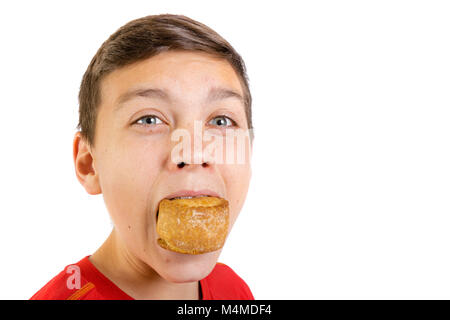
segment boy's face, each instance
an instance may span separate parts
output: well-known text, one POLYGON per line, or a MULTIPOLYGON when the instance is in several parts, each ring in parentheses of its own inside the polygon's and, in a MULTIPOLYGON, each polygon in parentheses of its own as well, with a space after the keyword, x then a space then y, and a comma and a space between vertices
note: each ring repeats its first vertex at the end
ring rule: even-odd
MULTIPOLYGON (((239 78, 228 62, 204 53, 177 51, 169 51, 114 71, 101 80, 101 101, 97 117, 94 147, 91 151, 96 180, 114 224, 115 231, 130 256, 144 262, 169 281, 178 282, 196 281, 206 276, 213 269, 221 250, 199 255, 180 254, 163 249, 157 244, 156 215, 159 203, 162 199, 180 190, 210 190, 229 201, 230 231, 242 207, 247 194, 251 173, 250 160, 251 146, 246 142, 245 163, 233 163, 195 162, 194 139, 199 138, 198 123, 201 129, 200 134, 210 129, 215 129, 214 134, 225 136, 225 129, 248 129, 243 102, 235 97, 229 96, 207 99, 211 89, 220 88, 233 91, 243 97, 243 92, 239 78), (181 140, 172 141, 171 134, 178 129, 183 129, 190 134, 191 159, 182 158, 186 165, 182 167, 177 166, 177 161, 173 161, 173 149, 181 140), (161 91, 134 96, 125 94, 138 88, 153 88, 161 91)), ((203 153, 207 143, 203 140, 203 153)))

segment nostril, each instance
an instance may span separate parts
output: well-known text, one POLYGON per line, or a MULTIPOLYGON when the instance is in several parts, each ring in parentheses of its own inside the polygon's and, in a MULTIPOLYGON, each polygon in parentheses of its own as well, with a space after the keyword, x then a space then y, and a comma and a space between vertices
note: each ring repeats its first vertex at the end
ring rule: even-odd
MULTIPOLYGON (((183 168, 186 164, 185 162, 181 162, 177 164, 178 169, 179 168, 183 168)), ((202 167, 207 167, 208 165, 208 163, 204 162, 206 163, 202 163, 202 167)))

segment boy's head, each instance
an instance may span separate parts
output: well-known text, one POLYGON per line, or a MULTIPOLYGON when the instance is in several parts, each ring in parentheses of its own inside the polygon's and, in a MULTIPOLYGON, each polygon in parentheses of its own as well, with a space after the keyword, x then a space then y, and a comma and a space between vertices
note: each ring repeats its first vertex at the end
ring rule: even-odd
POLYGON ((197 255, 178 254, 157 246, 156 213, 161 200, 181 190, 200 191, 228 199, 231 229, 243 205, 247 193, 251 175, 250 158, 252 143, 251 98, 244 62, 230 44, 208 27, 184 16, 166 14, 136 19, 123 26, 104 42, 92 60, 82 80, 79 96, 79 123, 74 142, 74 159, 78 179, 89 194, 102 194, 114 225, 114 232, 122 253, 145 263, 167 280, 175 282, 196 281, 206 276, 214 266, 220 251, 197 255), (208 131, 210 141, 220 141, 230 132, 236 132, 240 129, 247 131, 250 138, 241 149, 233 147, 239 139, 232 139, 216 145, 215 153, 233 151, 243 153, 244 161, 213 161, 220 158, 206 157, 208 131), (189 136, 183 135, 183 148, 178 150, 179 140, 173 135, 181 130, 189 136))

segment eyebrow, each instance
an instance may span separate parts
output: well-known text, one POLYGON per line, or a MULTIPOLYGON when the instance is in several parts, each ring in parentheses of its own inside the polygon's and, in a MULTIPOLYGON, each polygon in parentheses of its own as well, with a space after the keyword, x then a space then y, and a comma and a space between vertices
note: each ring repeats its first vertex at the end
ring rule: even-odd
MULTIPOLYGON (((157 99, 164 100, 170 103, 171 99, 169 94, 164 90, 157 88, 138 88, 136 89, 130 90, 119 96, 117 105, 116 109, 118 109, 126 102, 136 97, 143 97, 151 99, 157 99)), ((206 99, 206 102, 211 102, 225 99, 230 98, 234 98, 238 100, 244 105, 244 99, 241 94, 233 90, 221 87, 212 87, 210 90, 206 99)))

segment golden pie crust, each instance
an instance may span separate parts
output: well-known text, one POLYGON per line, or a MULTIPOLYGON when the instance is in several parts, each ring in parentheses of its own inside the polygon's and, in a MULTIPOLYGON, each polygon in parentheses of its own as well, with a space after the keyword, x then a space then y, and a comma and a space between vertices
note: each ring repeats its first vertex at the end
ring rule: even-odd
POLYGON ((162 248, 180 253, 189 254, 200 254, 215 251, 222 248, 228 233, 229 219, 229 204, 227 200, 216 197, 199 197, 188 199, 175 199, 171 200, 165 199, 160 202, 156 228, 159 236, 158 243, 162 248))

